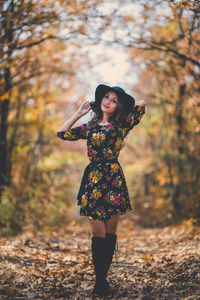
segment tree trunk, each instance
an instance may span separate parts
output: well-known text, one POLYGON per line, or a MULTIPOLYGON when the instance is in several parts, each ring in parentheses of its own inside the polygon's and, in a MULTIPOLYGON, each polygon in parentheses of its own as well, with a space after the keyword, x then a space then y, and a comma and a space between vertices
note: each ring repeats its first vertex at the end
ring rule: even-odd
POLYGON ((2 102, 1 100, 0 109, 1 122, 0 125, 0 198, 4 189, 4 186, 9 186, 10 184, 10 175, 8 171, 8 157, 7 146, 8 148, 7 141, 7 131, 8 127, 7 124, 9 108, 10 105, 9 92, 11 88, 10 77, 10 72, 9 68, 5 68, 4 73, 5 89, 4 93, 6 97, 2 102))
POLYGON ((182 155, 184 152, 184 141, 183 137, 184 133, 184 122, 182 113, 183 113, 184 96, 186 91, 186 86, 187 85, 183 84, 179 86, 179 99, 177 102, 176 112, 175 116, 177 127, 177 142, 178 158, 176 167, 177 169, 177 175, 179 179, 178 183, 174 186, 173 190, 172 201, 174 208, 174 215, 177 219, 178 216, 178 218, 183 216, 183 203, 180 201, 181 197, 181 187, 183 183, 182 181, 182 177, 184 173, 183 161, 182 160, 182 155))

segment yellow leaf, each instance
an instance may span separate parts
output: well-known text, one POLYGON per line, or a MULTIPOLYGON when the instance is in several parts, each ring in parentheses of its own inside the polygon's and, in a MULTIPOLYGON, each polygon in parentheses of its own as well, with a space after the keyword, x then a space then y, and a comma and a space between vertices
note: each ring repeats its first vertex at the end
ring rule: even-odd
POLYGON ((134 18, 131 16, 125 16, 123 19, 123 23, 132 22, 134 21, 134 18))
POLYGON ((75 226, 76 225, 76 221, 72 221, 70 224, 70 226, 75 226))
POLYGON ((4 94, 5 95, 0 96, 0 100, 3 101, 4 101, 4 100, 9 98, 9 93, 8 92, 4 94))

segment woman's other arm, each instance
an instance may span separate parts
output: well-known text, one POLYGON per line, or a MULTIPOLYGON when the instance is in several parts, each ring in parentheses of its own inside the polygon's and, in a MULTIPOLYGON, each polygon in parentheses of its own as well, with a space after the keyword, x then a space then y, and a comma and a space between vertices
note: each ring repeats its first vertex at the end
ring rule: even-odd
POLYGON ((83 116, 91 109, 90 103, 91 102, 87 101, 83 103, 75 114, 69 119, 59 128, 57 132, 64 131, 66 131, 70 129, 75 122, 83 116))
POLYGON ((91 109, 90 103, 91 102, 87 101, 82 104, 77 112, 68 120, 62 125, 56 133, 57 137, 62 139, 65 140, 71 141, 75 141, 79 139, 86 139, 87 133, 86 127, 87 123, 82 124, 73 128, 71 128, 74 123, 80 118, 84 115, 91 109))
POLYGON ((134 107, 127 116, 124 121, 123 126, 123 135, 125 138, 130 131, 131 130, 138 124, 139 124, 140 120, 141 120, 145 113, 146 103, 144 100, 139 101, 135 102, 135 106, 134 107))

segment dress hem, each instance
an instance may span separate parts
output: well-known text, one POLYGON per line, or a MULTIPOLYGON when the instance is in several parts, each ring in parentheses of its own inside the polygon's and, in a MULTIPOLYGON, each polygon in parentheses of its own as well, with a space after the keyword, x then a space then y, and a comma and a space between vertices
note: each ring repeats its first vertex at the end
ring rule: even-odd
POLYGON ((132 208, 128 208, 124 211, 116 211, 115 215, 114 213, 106 218, 95 218, 91 216, 86 214, 80 213, 80 216, 84 216, 89 218, 90 216, 90 219, 95 220, 107 220, 113 217, 114 216, 119 215, 117 214, 123 215, 132 211, 134 210, 132 208))

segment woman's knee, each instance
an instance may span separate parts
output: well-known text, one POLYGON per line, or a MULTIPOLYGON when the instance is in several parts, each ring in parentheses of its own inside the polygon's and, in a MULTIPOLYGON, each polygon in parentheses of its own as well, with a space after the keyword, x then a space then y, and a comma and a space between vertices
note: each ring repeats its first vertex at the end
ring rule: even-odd
POLYGON ((93 229, 92 232, 93 237, 105 237, 106 235, 106 234, 105 230, 95 229, 93 229))
POLYGON ((107 228, 107 233, 116 234, 117 229, 117 225, 108 225, 107 228))
POLYGON ((90 223, 92 231, 92 235, 95 237, 105 237, 106 235, 106 231, 104 222, 96 221, 91 221, 90 219, 90 223))
POLYGON ((118 216, 115 216, 107 221, 106 223, 107 233, 117 234, 116 233, 118 224, 120 216, 121 215, 116 215, 118 216))

